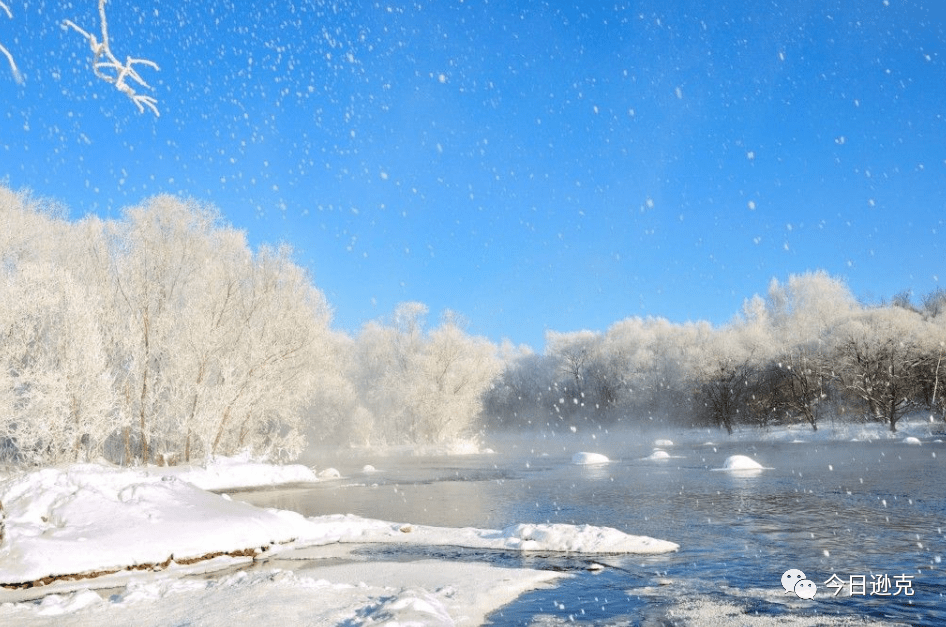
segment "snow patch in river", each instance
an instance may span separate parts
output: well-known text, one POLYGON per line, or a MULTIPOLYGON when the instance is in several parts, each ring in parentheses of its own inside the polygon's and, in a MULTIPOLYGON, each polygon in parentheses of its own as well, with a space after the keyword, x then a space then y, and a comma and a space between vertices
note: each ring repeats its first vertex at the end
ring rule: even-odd
POLYGON ((602 454, 589 452, 578 452, 573 455, 572 459, 572 463, 576 465, 588 465, 609 463, 610 459, 606 456, 602 454))
POLYGON ((745 455, 732 455, 726 459, 722 468, 712 470, 719 470, 735 472, 755 472, 771 468, 766 468, 750 457, 745 455))

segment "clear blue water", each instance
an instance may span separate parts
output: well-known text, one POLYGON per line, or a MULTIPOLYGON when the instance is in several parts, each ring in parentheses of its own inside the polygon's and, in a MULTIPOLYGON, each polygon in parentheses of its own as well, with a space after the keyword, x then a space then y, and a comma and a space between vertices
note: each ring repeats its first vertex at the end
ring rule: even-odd
POLYGON ((437 548, 368 547, 363 552, 369 559, 413 559, 437 556, 574 572, 554 589, 531 592, 489 617, 496 625, 567 621, 583 624, 676 624, 668 615, 675 599, 700 597, 732 602, 752 613, 781 617, 796 615, 851 615, 923 625, 946 625, 946 576, 941 558, 946 556, 946 445, 931 438, 918 447, 900 441, 678 445, 667 449, 675 457, 661 462, 645 459, 651 450, 651 441, 601 445, 613 463, 593 467, 571 464, 572 449, 544 455, 520 445, 509 454, 348 461, 334 460, 346 479, 311 486, 245 493, 239 497, 262 506, 292 509, 307 515, 350 513, 373 518, 443 526, 501 528, 521 521, 603 525, 679 543, 680 551, 664 556, 606 556, 512 555, 495 552, 437 548), (907 576, 913 596, 837 596, 823 584, 833 574, 845 580, 864 575, 868 594, 874 575, 907 576), (815 600, 803 600, 781 589, 781 574, 790 568, 799 568, 819 586, 815 600), (747 454, 770 469, 749 475, 715 471, 731 454, 747 454), (585 570, 592 561, 608 566, 598 574, 585 570), (377 465, 378 473, 362 473, 360 463, 377 465))

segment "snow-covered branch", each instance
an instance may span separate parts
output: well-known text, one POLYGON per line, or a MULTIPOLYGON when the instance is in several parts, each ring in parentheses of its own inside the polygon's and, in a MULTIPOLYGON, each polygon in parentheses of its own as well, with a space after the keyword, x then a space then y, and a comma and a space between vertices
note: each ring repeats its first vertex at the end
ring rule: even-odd
POLYGON ((156 70, 161 70, 157 64, 149 60, 127 56, 124 64, 111 52, 105 8, 106 0, 99 0, 99 11, 101 23, 101 39, 83 29, 70 20, 63 21, 63 27, 73 29, 88 40, 93 54, 92 67, 96 76, 105 81, 114 84, 116 89, 130 98, 142 113, 147 106, 156 116, 160 115, 155 98, 137 93, 136 89, 141 87, 151 89, 134 67, 139 64, 149 66, 156 70))
MULTIPOLYGON (((0 51, 7 59, 15 80, 19 83, 23 82, 22 76, 19 72, 18 68, 12 55, 6 47, 0 42, 0 51)), ((0 7, 6 14, 8 18, 12 19, 13 17, 8 5, 1 1, 0 2, 0 7)))

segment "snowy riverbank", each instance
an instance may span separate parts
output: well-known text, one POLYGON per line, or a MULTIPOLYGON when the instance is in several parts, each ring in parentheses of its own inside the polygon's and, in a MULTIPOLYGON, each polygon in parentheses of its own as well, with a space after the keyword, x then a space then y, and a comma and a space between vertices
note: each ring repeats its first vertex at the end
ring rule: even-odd
MULTIPOLYGON (((586 525, 519 524, 501 530, 441 528, 380 521, 345 515, 306 518, 295 512, 258 508, 195 486, 194 481, 208 487, 252 485, 315 479, 305 467, 276 467, 231 459, 224 474, 219 464, 203 469, 125 469, 89 464, 39 470, 6 479, 0 485, 4 527, 0 555, 0 620, 21 624, 53 614, 67 615, 79 624, 109 611, 108 622, 122 621, 111 613, 128 610, 128 622, 139 622, 143 610, 158 624, 170 621, 198 601, 201 608, 232 602, 252 606, 270 618, 287 609, 273 609, 270 596, 298 597, 314 618, 303 621, 312 624, 384 616, 407 620, 416 614, 424 616, 423 623, 479 622, 487 611, 505 604, 524 591, 561 576, 553 572, 505 569, 483 564, 407 563, 339 564, 310 571, 311 576, 274 569, 239 572, 213 582, 179 578, 195 571, 210 571, 274 556, 289 557, 301 550, 350 544, 379 543, 464 547, 489 550, 600 553, 657 553, 677 550, 674 543, 586 525), (118 587, 122 590, 105 598, 89 588, 118 587), (14 603, 63 591, 67 594, 47 596, 39 603, 14 603)), ((209 624, 226 623, 226 613, 208 620, 209 624)))

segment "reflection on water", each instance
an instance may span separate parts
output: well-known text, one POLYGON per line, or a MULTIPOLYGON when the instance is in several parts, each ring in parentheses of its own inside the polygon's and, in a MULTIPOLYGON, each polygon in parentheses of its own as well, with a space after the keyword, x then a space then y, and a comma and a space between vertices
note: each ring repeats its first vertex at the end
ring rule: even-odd
MULTIPOLYGON (((810 444, 792 443, 674 447, 672 460, 647 460, 648 449, 627 447, 623 458, 609 451, 612 464, 580 467, 570 463, 572 450, 556 455, 491 455, 429 459, 359 460, 354 469, 369 461, 380 470, 370 474, 339 467, 346 479, 310 486, 233 495, 258 505, 296 510, 308 515, 351 513, 373 518, 443 526, 500 528, 520 521, 603 525, 679 543, 679 553, 655 558, 609 557, 610 570, 604 578, 583 575, 557 589, 575 602, 596 586, 636 589, 665 579, 681 584, 665 593, 719 593, 719 589, 779 591, 781 574, 789 568, 801 568, 820 587, 833 573, 843 578, 881 573, 913 576, 915 595, 910 598, 857 597, 810 602, 818 612, 829 602, 831 611, 894 618, 916 624, 946 624, 946 577, 943 572, 946 467, 944 444, 929 442, 922 447, 907 447, 899 442, 842 442, 810 444), (731 454, 747 454, 770 469, 759 473, 713 472, 731 454)), ((554 612, 546 592, 537 592, 508 607, 503 612, 554 612)), ((624 599, 595 614, 600 621, 602 612, 617 617, 646 601, 624 599)), ((762 610, 775 614, 785 611, 781 598, 774 604, 757 600, 762 610)), ((499 557, 459 555, 455 559, 503 560, 499 557)), ((555 560, 531 557, 548 567, 563 567, 555 560)), ((661 603, 659 594, 646 602, 652 609, 661 603)))

